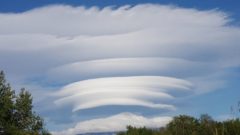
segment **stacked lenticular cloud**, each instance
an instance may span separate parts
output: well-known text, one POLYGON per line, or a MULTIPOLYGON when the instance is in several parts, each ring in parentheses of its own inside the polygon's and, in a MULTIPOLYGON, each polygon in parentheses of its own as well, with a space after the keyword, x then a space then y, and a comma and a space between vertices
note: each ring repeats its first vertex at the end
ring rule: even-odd
POLYGON ((180 91, 185 92, 191 90, 192 84, 187 81, 179 79, 167 77, 153 76, 136 76, 132 77, 116 77, 95 79, 87 80, 76 82, 66 86, 57 94, 63 97, 56 101, 56 104, 62 105, 65 104, 73 104, 74 106, 73 111, 107 105, 127 105, 148 107, 152 108, 161 109, 175 110, 174 106, 170 104, 164 104, 160 101, 165 101, 173 99, 174 97, 167 92, 172 91, 180 91), (155 103, 153 102, 154 100, 159 102, 155 103))

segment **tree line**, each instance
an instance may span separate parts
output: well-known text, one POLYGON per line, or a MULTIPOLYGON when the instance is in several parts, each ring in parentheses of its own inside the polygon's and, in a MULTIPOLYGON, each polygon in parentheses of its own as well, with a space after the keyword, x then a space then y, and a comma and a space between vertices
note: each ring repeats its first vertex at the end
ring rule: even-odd
POLYGON ((50 135, 50 134, 44 127, 44 122, 42 118, 33 111, 32 97, 30 93, 23 88, 21 90, 17 95, 14 90, 11 88, 10 84, 6 82, 5 76, 3 71, 0 71, 0 135, 50 135))
POLYGON ((165 127, 162 127, 158 129, 151 129, 144 127, 137 128, 132 126, 127 126, 127 131, 125 132, 120 132, 116 135, 240 135, 240 122, 239 118, 235 119, 231 119, 224 121, 221 122, 213 120, 209 115, 205 114, 201 115, 198 119, 191 116, 184 115, 180 115, 173 118, 173 120, 168 123, 165 127))

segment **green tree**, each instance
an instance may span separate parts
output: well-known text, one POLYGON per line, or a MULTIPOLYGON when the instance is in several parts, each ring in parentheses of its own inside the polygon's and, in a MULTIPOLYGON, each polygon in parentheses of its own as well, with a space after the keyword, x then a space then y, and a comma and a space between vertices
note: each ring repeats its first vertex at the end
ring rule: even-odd
POLYGON ((195 118, 190 116, 184 115, 182 115, 174 117, 172 121, 165 127, 159 128, 159 130, 155 130, 144 128, 138 128, 130 126, 127 127, 127 131, 118 133, 118 135, 240 135, 240 120, 238 119, 234 119, 221 122, 218 122, 212 119, 209 115, 205 114, 198 119, 195 118))
POLYGON ((228 120, 223 122, 224 128, 224 135, 239 135, 240 133, 240 120, 238 119, 234 119, 236 120, 228 120))
POLYGON ((217 126, 215 121, 208 115, 206 114, 202 114, 204 115, 201 115, 199 120, 200 122, 200 128, 199 126, 200 130, 200 134, 205 135, 215 135, 217 130, 217 126))
POLYGON ((9 131, 13 131, 14 127, 13 119, 12 115, 14 110, 14 98, 15 96, 14 91, 12 91, 10 86, 7 82, 6 84, 5 76, 3 71, 1 71, 0 74, 0 134, 6 133, 4 134, 10 134, 9 131))
POLYGON ((15 95, 15 91, 11 89, 10 85, 6 83, 5 76, 2 70, 0 73, 0 126, 0 135, 50 135, 50 134, 44 127, 44 123, 42 118, 36 114, 33 110, 32 99, 33 101, 31 94, 27 91, 25 89, 21 89, 20 93, 17 95, 15 95))
POLYGON ((199 126, 198 120, 193 117, 185 115, 179 115, 181 116, 174 117, 174 118, 167 126, 167 130, 169 130, 169 132, 173 135, 196 135, 198 132, 198 124, 199 126))
POLYGON ((127 130, 126 135, 153 135, 153 131, 150 129, 145 128, 147 127, 142 127, 138 128, 130 126, 127 126, 127 130))
POLYGON ((24 89, 21 89, 21 91, 16 98, 15 109, 14 116, 17 127, 21 130, 27 132, 25 133, 40 134, 43 129, 43 121, 36 113, 32 111, 33 106, 32 103, 32 97, 30 93, 24 89))

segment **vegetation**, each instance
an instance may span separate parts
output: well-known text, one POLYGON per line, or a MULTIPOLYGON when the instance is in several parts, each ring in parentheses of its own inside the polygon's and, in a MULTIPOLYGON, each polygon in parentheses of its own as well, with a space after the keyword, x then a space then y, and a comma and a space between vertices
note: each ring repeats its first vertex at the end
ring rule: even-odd
POLYGON ((127 127, 127 131, 118 133, 118 135, 240 135, 240 121, 239 119, 229 120, 221 122, 215 121, 208 115, 204 114, 198 119, 195 118, 190 116, 185 115, 181 115, 173 118, 173 120, 168 124, 164 127, 157 129, 148 129, 144 127, 138 128, 130 126, 127 127))
POLYGON ((30 93, 24 89, 21 89, 20 93, 17 95, 14 90, 12 90, 10 85, 6 82, 5 77, 3 71, 0 71, 0 135, 50 135, 50 133, 44 128, 44 124, 43 119, 39 116, 32 110, 33 108, 32 101, 32 97, 30 93))

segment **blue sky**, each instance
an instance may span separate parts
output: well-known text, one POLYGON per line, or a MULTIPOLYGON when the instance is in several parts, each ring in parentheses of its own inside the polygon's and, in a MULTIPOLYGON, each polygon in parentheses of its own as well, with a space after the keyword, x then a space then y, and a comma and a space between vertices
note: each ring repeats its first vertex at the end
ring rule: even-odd
POLYGON ((1 0, 0 5, 0 69, 5 71, 8 79, 15 89, 26 87, 33 94, 35 109, 45 118, 47 127, 55 134, 72 134, 88 132, 99 132, 124 130, 126 125, 154 127, 164 126, 174 116, 180 114, 189 114, 197 117, 206 112, 216 119, 221 120, 233 117, 240 114, 231 114, 230 107, 237 109, 237 104, 240 99, 240 44, 240 14, 239 1, 230 0, 206 0, 202 1, 196 0, 175 0, 171 1, 165 0, 153 1, 135 0, 124 1, 116 0, 44 0, 39 1, 27 0, 1 0))
POLYGON ((206 0, 201 1, 197 0, 185 1, 187 0, 129 0, 125 1, 117 0, 100 0, 102 1, 94 0, 67 0, 69 1, 63 0, 43 0, 39 1, 27 0, 20 0, 22 1, 16 0, 3 0, 1 1, 0 10, 2 12, 23 12, 31 9, 48 5, 53 4, 65 4, 75 6, 83 5, 89 7, 94 6, 98 6, 102 8, 106 6, 110 6, 111 5, 116 6, 120 6, 128 4, 133 5, 146 3, 163 4, 170 4, 182 7, 190 8, 203 9, 217 9, 222 10, 229 13, 234 19, 238 20, 240 16, 239 13, 240 11, 239 6, 240 2, 236 0, 206 0))
POLYGON ((20 12, 28 10, 34 8, 51 4, 66 4, 76 6, 80 5, 91 6, 96 5, 102 7, 108 6, 111 5, 115 5, 119 6, 129 4, 133 5, 141 3, 145 3, 166 4, 171 4, 180 6, 185 7, 203 9, 209 9, 216 8, 224 10, 233 12, 234 14, 238 14, 239 8, 239 1, 235 0, 230 0, 232 1, 226 0, 220 0, 222 1, 214 0, 206 0, 202 1, 194 0, 189 1, 181 0, 170 0, 172 1, 166 0, 130 0, 126 1, 112 0, 103 0, 99 1, 95 0, 80 0, 82 1, 76 0, 67 0, 69 1, 63 0, 50 0, 52 1, 46 0, 37 1, 29 0, 20 0, 22 1, 16 0, 2 0, 1 3, 1 12, 20 12))

